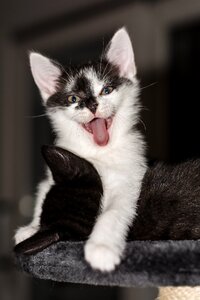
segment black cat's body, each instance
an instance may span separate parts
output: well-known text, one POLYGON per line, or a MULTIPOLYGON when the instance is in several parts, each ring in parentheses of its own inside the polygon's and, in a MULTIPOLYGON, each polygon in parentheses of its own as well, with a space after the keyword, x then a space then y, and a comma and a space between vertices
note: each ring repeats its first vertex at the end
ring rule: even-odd
MULTIPOLYGON (((55 183, 47 194, 43 206, 40 221, 40 230, 34 235, 16 246, 15 251, 20 253, 33 254, 60 240, 86 240, 91 232, 97 216, 100 210, 100 201, 103 190, 101 180, 97 172, 92 165, 85 160, 67 151, 57 147, 47 146, 43 148, 43 154, 48 165, 52 172, 55 183)), ((144 177, 142 188, 138 204, 137 216, 129 231, 128 240, 162 240, 171 239, 175 240, 190 239, 200 239, 200 159, 183 163, 177 166, 166 166, 159 163, 153 167, 149 168, 144 177)))
POLYGON ((40 228, 38 232, 31 237, 15 246, 15 251, 17 252, 29 254, 35 253, 60 240, 86 240, 90 234, 100 209, 100 200, 103 193, 103 189, 100 177, 95 169, 90 163, 68 151, 54 146, 43 146, 42 151, 45 160, 52 172, 55 184, 51 188, 47 194, 42 207, 42 211, 40 219, 40 228))
POLYGON ((158 164, 148 169, 145 175, 138 205, 137 216, 130 231, 129 239, 144 240, 165 240, 170 239, 175 240, 194 239, 200 239, 200 159, 185 162, 175 166, 171 165, 158 164))
POLYGON ((89 235, 92 229, 100 207, 100 197, 102 196, 103 192, 102 184, 99 176, 97 172, 90 163, 63 149, 47 147, 43 149, 44 156, 53 173, 53 176, 56 183, 49 191, 43 204, 43 207, 40 224, 43 229, 51 228, 54 232, 59 232, 61 238, 71 240, 85 240, 89 235))

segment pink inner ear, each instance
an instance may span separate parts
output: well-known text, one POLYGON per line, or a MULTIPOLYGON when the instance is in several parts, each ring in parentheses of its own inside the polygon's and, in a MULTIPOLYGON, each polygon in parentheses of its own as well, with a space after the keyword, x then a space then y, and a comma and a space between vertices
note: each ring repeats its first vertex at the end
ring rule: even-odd
POLYGON ((57 81, 59 77, 61 74, 61 72, 58 66, 56 65, 50 60, 48 58, 37 53, 31 53, 30 57, 30 61, 32 73, 35 81, 39 89, 44 100, 45 100, 49 97, 56 92, 57 85, 57 81))
POLYGON ((111 44, 106 56, 109 61, 114 64, 118 66, 120 71, 120 75, 127 78, 131 79, 135 76, 136 72, 136 69, 134 59, 134 55, 131 42, 128 34, 125 29, 122 28, 115 34, 111 41, 111 44))
POLYGON ((45 74, 40 74, 37 79, 38 80, 41 92, 45 93, 49 96, 50 96, 56 92, 57 80, 59 76, 60 75, 55 76, 55 74, 46 74, 46 76, 43 75, 45 74))

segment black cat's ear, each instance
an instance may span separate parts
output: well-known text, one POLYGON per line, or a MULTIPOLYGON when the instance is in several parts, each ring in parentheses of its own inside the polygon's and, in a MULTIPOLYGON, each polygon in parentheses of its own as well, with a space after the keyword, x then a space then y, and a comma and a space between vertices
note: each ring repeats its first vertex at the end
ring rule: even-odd
POLYGON ((90 163, 85 160, 66 150, 59 147, 53 146, 46 146, 46 145, 42 147, 42 152, 43 156, 53 175, 53 177, 56 182, 60 182, 65 180, 72 180, 76 178, 82 178, 85 176, 90 176, 90 178, 92 174, 97 173, 93 166, 90 163))

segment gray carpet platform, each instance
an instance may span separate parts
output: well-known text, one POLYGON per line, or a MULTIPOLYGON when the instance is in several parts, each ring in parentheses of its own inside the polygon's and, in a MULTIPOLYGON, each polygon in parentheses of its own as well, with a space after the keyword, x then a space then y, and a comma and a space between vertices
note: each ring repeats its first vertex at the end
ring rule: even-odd
POLYGON ((182 286, 187 285, 191 286, 200 285, 200 240, 195 241, 187 240, 182 241, 134 241, 128 242, 123 261, 114 272, 108 273, 103 273, 92 270, 90 266, 84 261, 83 254, 84 242, 59 242, 50 246, 42 251, 34 255, 16 255, 16 264, 22 270, 37 278, 50 280, 60 282, 68 282, 109 286, 142 286, 182 286))

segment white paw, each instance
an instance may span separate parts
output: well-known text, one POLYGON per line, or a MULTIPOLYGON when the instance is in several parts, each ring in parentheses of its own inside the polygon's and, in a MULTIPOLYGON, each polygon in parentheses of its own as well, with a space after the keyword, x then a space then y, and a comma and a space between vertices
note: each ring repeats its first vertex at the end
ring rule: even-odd
POLYGON ((37 232, 38 228, 34 227, 30 225, 29 225, 27 226, 26 226, 19 228, 16 232, 14 237, 15 243, 16 244, 17 244, 27 239, 37 232))
POLYGON ((116 250, 116 252, 111 248, 109 246, 88 241, 85 246, 84 253, 85 251, 85 257, 86 261, 90 264, 92 268, 97 269, 101 271, 105 271, 109 272, 114 270, 116 266, 120 263, 120 258, 119 253, 118 255, 116 250))

